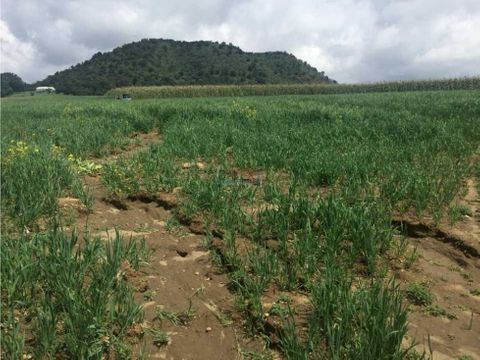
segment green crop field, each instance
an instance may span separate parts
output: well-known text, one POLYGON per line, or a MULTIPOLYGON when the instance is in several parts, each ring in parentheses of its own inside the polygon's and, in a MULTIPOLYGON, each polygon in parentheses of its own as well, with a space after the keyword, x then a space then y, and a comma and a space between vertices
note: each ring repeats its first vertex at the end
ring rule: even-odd
POLYGON ((408 269, 417 254, 400 241, 403 221, 457 222, 459 208, 456 200, 465 193, 465 181, 479 175, 480 115, 480 90, 456 90, 386 93, 183 99, 153 99, 120 101, 105 97, 74 97, 58 95, 19 96, 1 100, 1 209, 2 213, 1 312, 2 352, 6 358, 115 358, 136 357, 129 330, 144 320, 144 311, 127 280, 118 275, 125 260, 138 270, 150 257, 143 241, 123 239, 120 235, 105 243, 86 229, 65 230, 65 220, 57 199, 68 196, 80 200, 89 216, 94 217, 94 191, 84 179, 93 175, 100 178, 109 202, 117 204, 140 198, 158 199, 163 194, 175 194, 174 215, 180 225, 198 224, 216 267, 228 275, 229 285, 246 334, 262 338, 286 359, 400 359, 426 356, 411 350, 407 338, 409 306, 403 289, 393 275, 392 264, 408 269), (143 147, 132 134, 158 133, 159 141, 143 147), (266 309, 264 296, 275 291, 285 295, 273 307, 266 309), (301 317, 292 296, 300 294, 309 300, 301 317), (129 153, 133 145, 141 150, 129 153))
POLYGON ((135 98, 170 98, 175 97, 182 98, 222 96, 258 96, 291 95, 336 94, 383 92, 421 91, 462 90, 480 90, 480 77, 467 77, 455 79, 400 81, 364 84, 338 84, 334 85, 326 83, 308 84, 281 84, 247 85, 205 85, 183 86, 134 86, 122 87, 109 90, 106 94, 108 96, 116 97, 126 93, 131 95, 135 98))

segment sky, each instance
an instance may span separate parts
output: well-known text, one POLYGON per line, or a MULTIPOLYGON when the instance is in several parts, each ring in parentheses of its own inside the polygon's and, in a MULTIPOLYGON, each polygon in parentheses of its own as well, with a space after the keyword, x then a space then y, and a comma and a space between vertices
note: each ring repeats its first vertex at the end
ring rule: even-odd
POLYGON ((14 72, 28 82, 33 82, 88 59, 95 53, 109 51, 118 46, 146 38, 159 38, 192 41, 197 40, 209 40, 231 43, 246 51, 288 51, 339 82, 351 83, 414 79, 429 79, 480 75, 480 0, 174 0, 2 0, 0 11, 1 72, 14 72))

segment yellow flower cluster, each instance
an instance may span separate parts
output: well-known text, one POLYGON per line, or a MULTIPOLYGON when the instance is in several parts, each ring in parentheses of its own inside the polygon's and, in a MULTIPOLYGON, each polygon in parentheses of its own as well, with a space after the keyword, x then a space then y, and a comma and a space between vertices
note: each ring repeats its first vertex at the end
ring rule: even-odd
MULTIPOLYGON (((103 167, 100 165, 88 160, 84 160, 79 157, 75 157, 71 152, 67 156, 65 149, 59 145, 53 144, 50 151, 57 159, 67 159, 73 169, 78 172, 84 174, 92 174, 97 172, 103 167)), ((40 149, 36 146, 30 146, 25 142, 12 140, 7 151, 7 155, 2 158, 2 162, 7 164, 19 157, 23 158, 31 154, 35 154, 40 152, 40 149)))
POLYGON ((69 117, 71 117, 79 121, 82 110, 82 108, 77 106, 73 106, 73 105, 69 103, 64 107, 63 111, 63 115, 69 117))
POLYGON ((67 159, 71 164, 74 169, 78 172, 84 174, 88 174, 90 175, 98 171, 103 167, 100 165, 86 159, 84 160, 80 159, 82 158, 77 158, 72 154, 67 155, 67 159))
POLYGON ((23 156, 30 152, 37 153, 39 152, 39 148, 35 146, 33 147, 29 147, 26 142, 22 141, 17 141, 11 140, 11 143, 9 148, 7 152, 11 156, 23 156))
POLYGON ((60 154, 64 152, 64 149, 62 147, 55 144, 53 144, 51 148, 52 153, 56 155, 60 154))
POLYGON ((230 111, 232 115, 239 115, 250 121, 252 121, 256 119, 257 113, 256 109, 253 108, 247 105, 243 106, 239 103, 235 101, 233 101, 230 111))

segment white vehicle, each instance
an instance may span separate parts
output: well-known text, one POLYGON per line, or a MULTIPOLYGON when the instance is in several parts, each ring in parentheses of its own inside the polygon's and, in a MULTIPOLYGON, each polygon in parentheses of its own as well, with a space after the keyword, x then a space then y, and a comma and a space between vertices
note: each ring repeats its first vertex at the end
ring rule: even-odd
POLYGON ((54 87, 42 86, 35 88, 36 93, 37 92, 47 92, 51 93, 56 91, 54 87))

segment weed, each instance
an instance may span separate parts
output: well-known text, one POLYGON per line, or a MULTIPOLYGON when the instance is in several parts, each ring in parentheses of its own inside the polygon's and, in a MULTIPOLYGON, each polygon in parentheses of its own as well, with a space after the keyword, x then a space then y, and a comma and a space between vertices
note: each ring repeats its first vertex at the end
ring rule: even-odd
POLYGON ((153 338, 153 344, 158 347, 167 346, 170 340, 170 339, 169 335, 165 332, 161 330, 157 329, 150 329, 150 333, 152 334, 153 338))
POLYGON ((450 220, 452 225, 466 216, 472 217, 473 216, 472 212, 469 207, 463 204, 456 204, 451 206, 450 205, 449 212, 450 220))
POLYGON ((248 350, 241 349, 239 350, 240 354, 240 355, 243 360, 272 360, 272 356, 269 354, 264 352, 260 352, 248 350))
POLYGON ((152 301, 156 294, 156 291, 151 289, 149 289, 143 293, 143 299, 147 301, 152 301))
POLYGON ((434 296, 426 285, 421 283, 412 283, 406 286, 405 292, 407 297, 410 302, 416 305, 421 306, 427 306, 432 304, 434 300, 434 296))
POLYGON ((480 288, 476 288, 471 290, 470 289, 470 294, 472 294, 474 296, 480 296, 480 288))
POLYGON ((406 254, 404 262, 404 266, 406 269, 410 269, 413 265, 420 257, 421 256, 418 250, 416 246, 413 250, 406 254))
POLYGON ((425 312, 435 317, 446 317, 450 319, 454 319, 457 317, 453 314, 449 313, 443 308, 436 304, 432 304, 434 305, 429 305, 425 308, 425 312))
POLYGON ((173 312, 164 310, 159 307, 157 307, 155 315, 155 319, 157 319, 161 321, 165 319, 170 321, 173 325, 178 326, 185 326, 189 324, 193 319, 196 313, 193 307, 191 299, 189 299, 189 305, 187 309, 183 311, 177 312, 173 312))

